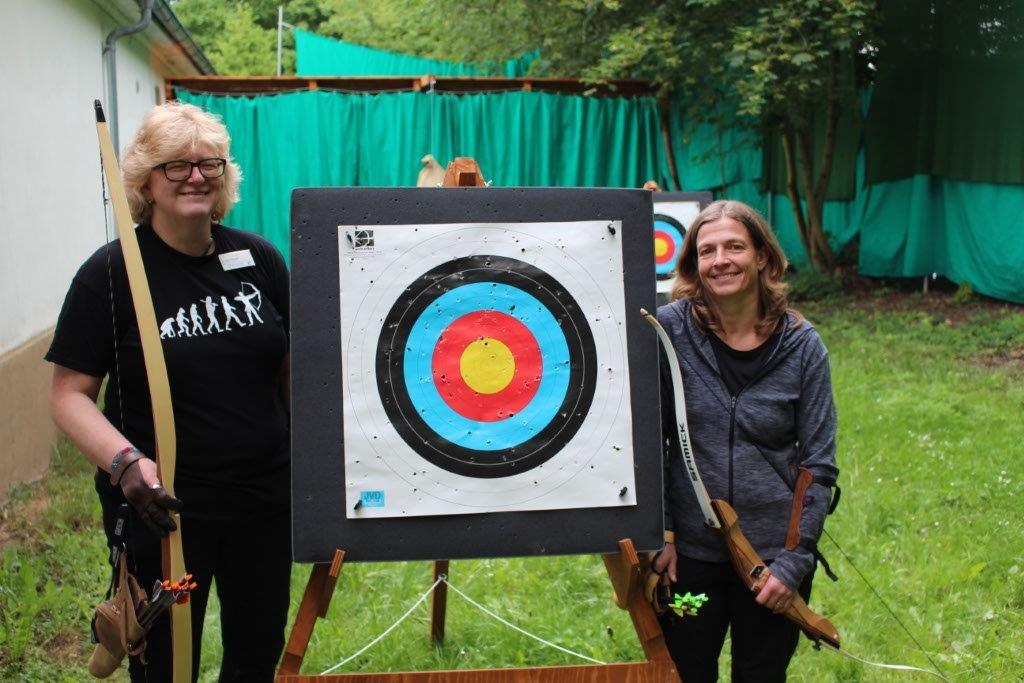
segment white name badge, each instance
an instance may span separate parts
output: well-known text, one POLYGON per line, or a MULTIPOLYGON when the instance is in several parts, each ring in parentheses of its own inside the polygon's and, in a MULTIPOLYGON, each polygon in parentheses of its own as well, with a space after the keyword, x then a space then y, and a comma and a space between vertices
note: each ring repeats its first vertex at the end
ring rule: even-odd
POLYGON ((241 250, 219 254, 220 261, 224 270, 229 271, 241 268, 250 267, 256 265, 249 249, 241 250))

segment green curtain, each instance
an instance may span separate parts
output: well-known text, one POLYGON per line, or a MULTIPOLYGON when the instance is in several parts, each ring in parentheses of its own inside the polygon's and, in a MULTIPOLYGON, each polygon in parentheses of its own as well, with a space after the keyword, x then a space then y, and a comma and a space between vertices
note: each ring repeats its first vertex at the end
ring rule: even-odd
POLYGON ((867 120, 868 182, 872 184, 924 174, 971 182, 1024 184, 1024 3, 971 0, 906 0, 882 3, 881 50, 872 106, 867 120))
POLYGON ((222 117, 232 137, 232 151, 243 170, 242 198, 224 222, 265 235, 288 256, 290 195, 293 188, 327 186, 414 186, 424 153, 432 153, 443 165, 456 156, 472 156, 479 162, 486 178, 498 186, 576 186, 639 187, 650 178, 667 185, 667 174, 656 103, 653 98, 599 98, 525 92, 466 95, 414 93, 354 94, 323 91, 301 92, 255 97, 231 97, 177 90, 179 100, 197 105, 222 117))
POLYGON ((477 66, 455 62, 424 58, 381 50, 322 36, 296 28, 295 33, 296 67, 297 76, 419 76, 427 74, 438 76, 493 76, 520 77, 525 76, 530 66, 541 54, 538 49, 520 57, 511 59, 500 65, 488 65, 477 66))
POLYGON ((1024 241, 1018 237, 1019 230, 1006 217, 1024 215, 1024 188, 1019 186, 972 183, 919 175, 908 179, 871 186, 864 193, 861 232, 860 271, 868 276, 921 276, 936 272, 956 282, 968 282, 976 291, 999 299, 1024 303, 1024 241))
MULTIPOLYGON (((761 135, 752 130, 727 123, 716 124, 704 123, 693 127, 689 126, 681 113, 684 108, 678 99, 669 104, 668 128, 672 141, 672 147, 682 191, 705 190, 730 186, 740 182, 761 179, 762 173, 761 135)), ((723 116, 723 121, 729 121, 729 116, 723 116)))
MULTIPOLYGON (((863 151, 858 160, 858 186, 862 188, 852 201, 827 201, 823 212, 830 243, 837 250, 859 235, 858 272, 873 277, 917 277, 938 273, 956 282, 968 282, 975 291, 1003 300, 1024 303, 1024 241, 1016 238, 1017 228, 1006 220, 1007 216, 1024 215, 1024 186, 971 183, 921 175, 897 181, 863 187, 865 165, 863 151)), ((757 182, 743 182, 731 186, 726 196, 749 203, 769 218, 786 254, 797 267, 807 263, 788 198, 783 195, 762 193, 757 182)))

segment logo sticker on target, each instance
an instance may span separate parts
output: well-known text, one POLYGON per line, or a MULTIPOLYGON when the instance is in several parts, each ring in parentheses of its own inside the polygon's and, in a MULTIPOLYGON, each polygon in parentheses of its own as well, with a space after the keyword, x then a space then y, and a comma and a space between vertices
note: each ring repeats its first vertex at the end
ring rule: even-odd
MULTIPOLYGON (((375 227, 373 255, 355 254, 352 242, 339 238, 343 362, 347 369, 343 382, 346 495, 349 518, 466 514, 499 511, 557 509, 635 505, 621 246, 604 220, 564 223, 462 224, 375 227), (380 492, 381 506, 358 504, 365 491, 380 492)), ((339 226, 339 236, 353 226, 339 226)))

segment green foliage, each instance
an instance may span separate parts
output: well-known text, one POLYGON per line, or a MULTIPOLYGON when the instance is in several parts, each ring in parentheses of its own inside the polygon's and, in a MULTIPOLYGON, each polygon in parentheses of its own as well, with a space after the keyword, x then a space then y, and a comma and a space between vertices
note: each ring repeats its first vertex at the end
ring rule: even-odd
POLYGON ((3 510, 3 532, 0 536, 6 542, 0 560, 0 680, 37 681, 80 681, 88 678, 86 665, 91 647, 88 641, 88 627, 94 605, 103 595, 109 575, 105 563, 98 502, 92 492, 92 471, 82 456, 65 442, 54 455, 50 471, 43 482, 14 491, 9 506, 3 510))
POLYGON ((788 275, 787 280, 789 287, 789 297, 794 302, 835 300, 843 296, 842 280, 834 274, 821 272, 810 268, 805 268, 788 275))
MULTIPOLYGON (((827 523, 828 536, 820 546, 842 578, 836 585, 819 572, 810 605, 835 623, 849 652, 874 660, 931 667, 843 557, 847 554, 952 680, 1018 680, 1024 664, 1024 527, 1019 523, 1024 462, 1018 455, 1024 438, 1024 367, 1021 363, 1024 310, 1013 307, 934 307, 934 299, 913 295, 880 309, 874 300, 829 298, 800 305, 828 344, 840 422, 838 449, 842 503, 827 523)), ((16 491, 4 512, 0 538, 8 539, 0 562, 0 681, 86 681, 87 625, 93 604, 101 597, 108 572, 90 470, 83 458, 64 446, 43 482, 16 491)), ((613 607, 602 561, 592 556, 457 561, 450 564, 451 583, 490 609, 524 629, 567 648, 604 661, 638 660, 643 656, 627 613, 613 607)), ((434 650, 428 643, 429 606, 422 605, 387 638, 343 671, 389 671, 570 664, 578 661, 504 627, 450 592, 445 646, 434 650)), ((362 647, 396 621, 431 583, 428 562, 345 564, 327 618, 317 623, 303 672, 318 673, 362 647)), ((907 674, 883 673, 812 647, 803 639, 789 672, 792 681, 905 681, 907 674)), ((212 597, 204 631, 201 681, 216 681, 220 652, 216 598, 212 597)), ((292 583, 292 620, 309 574, 309 566, 295 566, 292 583)))
POLYGON ((264 28, 257 23, 254 9, 250 3, 239 0, 179 0, 173 7, 174 11, 221 75, 270 75, 276 73, 276 8, 272 28, 264 28))
POLYGON ((961 304, 969 303, 977 299, 972 285, 968 282, 964 281, 959 284, 957 289, 952 298, 954 302, 961 304))

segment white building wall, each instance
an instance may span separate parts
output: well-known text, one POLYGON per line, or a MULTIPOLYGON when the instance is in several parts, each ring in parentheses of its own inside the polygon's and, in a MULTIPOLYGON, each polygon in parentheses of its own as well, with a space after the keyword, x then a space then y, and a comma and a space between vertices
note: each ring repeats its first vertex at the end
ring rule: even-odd
MULTIPOLYGON (((0 62, 5 76, 0 101, 4 124, 0 129, 0 289, 4 300, 0 325, 0 355, 53 327, 70 280, 80 264, 107 240, 92 100, 105 100, 102 48, 106 35, 124 21, 110 16, 98 5, 87 0, 16 0, 5 2, 4 21, 0 22, 0 62)), ((154 73, 140 37, 132 35, 117 42, 120 146, 131 140, 144 111, 156 101, 163 79, 154 73)))

